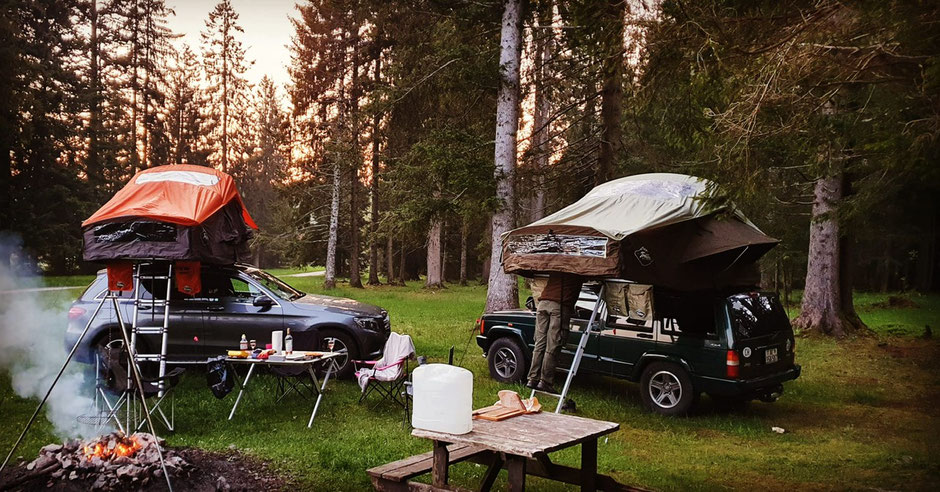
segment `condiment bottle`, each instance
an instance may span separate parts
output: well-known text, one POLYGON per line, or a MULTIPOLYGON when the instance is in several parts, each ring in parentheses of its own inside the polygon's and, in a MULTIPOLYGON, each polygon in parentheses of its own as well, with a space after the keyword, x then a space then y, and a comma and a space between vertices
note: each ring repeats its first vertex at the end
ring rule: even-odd
POLYGON ((286 354, 291 354, 293 351, 293 338, 290 332, 290 328, 288 328, 284 340, 284 349, 286 354))
POLYGON ((249 346, 249 343, 245 334, 242 334, 239 347, 240 347, 240 350, 248 350, 249 346))

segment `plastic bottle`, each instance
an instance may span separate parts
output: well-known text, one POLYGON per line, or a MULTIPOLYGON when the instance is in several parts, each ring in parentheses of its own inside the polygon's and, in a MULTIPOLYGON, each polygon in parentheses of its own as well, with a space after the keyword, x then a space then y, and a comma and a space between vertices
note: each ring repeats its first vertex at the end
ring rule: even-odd
POLYGON ((245 334, 242 334, 239 346, 240 350, 248 350, 249 343, 245 334))

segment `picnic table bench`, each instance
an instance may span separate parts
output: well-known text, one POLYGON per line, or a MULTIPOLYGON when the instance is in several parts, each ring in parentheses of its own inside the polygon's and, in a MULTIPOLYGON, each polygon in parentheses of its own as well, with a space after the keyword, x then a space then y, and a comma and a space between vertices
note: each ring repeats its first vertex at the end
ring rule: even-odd
POLYGON ((543 412, 518 416, 502 421, 474 420, 471 433, 457 435, 414 428, 412 435, 433 440, 433 451, 373 468, 367 471, 376 490, 385 491, 428 490, 458 490, 448 485, 448 466, 465 460, 488 466, 479 490, 489 491, 502 468, 508 469, 509 491, 524 491, 526 474, 582 486, 580 490, 606 490, 611 491, 640 490, 622 485, 611 477, 597 473, 597 438, 619 430, 619 424, 566 415, 543 412), (581 467, 577 468, 553 463, 547 453, 581 444, 581 467), (431 485, 410 481, 410 479, 427 472, 433 473, 431 485))

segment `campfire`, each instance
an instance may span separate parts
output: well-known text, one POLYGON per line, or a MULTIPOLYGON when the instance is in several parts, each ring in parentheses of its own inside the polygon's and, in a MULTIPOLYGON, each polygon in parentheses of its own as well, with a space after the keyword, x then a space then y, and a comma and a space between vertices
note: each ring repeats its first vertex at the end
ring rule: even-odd
POLYGON ((140 440, 134 435, 130 436, 123 436, 111 437, 107 439, 101 438, 92 445, 84 445, 82 448, 85 455, 86 459, 90 460, 97 457, 102 460, 123 457, 133 457, 143 447, 140 440))
MULTIPOLYGON (((163 480, 159 457, 160 441, 149 433, 136 433, 132 435, 113 433, 86 440, 70 440, 63 444, 52 444, 42 447, 39 457, 27 465, 28 474, 18 481, 22 483, 45 479, 49 487, 58 480, 86 481, 92 490, 121 490, 131 487, 142 487, 154 480, 163 480)), ((172 451, 164 450, 164 462, 172 477, 191 470, 191 465, 172 451)))

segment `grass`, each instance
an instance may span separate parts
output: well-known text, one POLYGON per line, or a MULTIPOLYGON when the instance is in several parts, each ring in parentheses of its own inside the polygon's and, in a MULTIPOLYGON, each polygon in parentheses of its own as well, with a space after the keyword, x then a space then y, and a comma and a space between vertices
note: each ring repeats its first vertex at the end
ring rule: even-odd
MULTIPOLYGON (((720 411, 704 396, 696 414, 682 419, 656 416, 642 411, 637 384, 599 376, 580 376, 571 392, 582 416, 619 422, 622 429, 599 443, 599 468, 625 483, 656 490, 769 489, 859 489, 863 488, 936 490, 940 485, 938 462, 940 446, 936 407, 940 406, 937 340, 920 338, 925 325, 940 326, 940 295, 909 296, 916 307, 885 308, 886 295, 858 294, 859 312, 874 334, 841 341, 818 337, 799 337, 796 357, 803 366, 803 377, 786 385, 786 394, 775 404, 755 403, 738 414, 720 411), (771 432, 772 425, 786 428, 784 435, 771 432)), ((217 401, 206 388, 202 375, 196 372, 183 380, 176 399, 177 432, 167 436, 170 445, 224 451, 232 447, 265 460, 295 479, 299 489, 358 490, 370 488, 364 469, 431 449, 429 441, 412 437, 403 425, 403 410, 385 403, 357 405, 358 388, 351 380, 331 384, 312 430, 305 427, 311 402, 291 397, 276 405, 260 383, 232 422, 225 419, 235 397, 217 401)), ((489 378, 485 361, 472 339, 473 323, 482 310, 486 287, 475 285, 428 292, 415 282, 405 287, 351 289, 344 283, 329 294, 350 297, 388 308, 395 330, 413 335, 419 354, 443 362, 451 346, 456 347, 456 360, 474 372, 474 402, 476 407, 492 404, 499 389, 524 390, 520 385, 501 385, 489 378)), ((6 424, 0 434, 0 451, 6 454, 37 402, 12 396, 8 376, 0 376, 0 409, 6 424)), ((41 419, 17 454, 32 458, 42 445, 56 440, 47 421, 41 419)), ((475 488, 485 469, 466 462, 452 467, 452 481, 458 485, 475 488)), ((321 277, 290 277, 286 280, 302 290, 323 294, 321 277)), ((553 454, 554 461, 577 466, 579 459, 577 448, 553 454)), ((528 481, 532 490, 566 490, 557 484, 533 478, 528 481)), ((43 293, 54 298, 77 295, 71 291, 43 293)), ((506 487, 504 473, 496 488, 506 487)))

